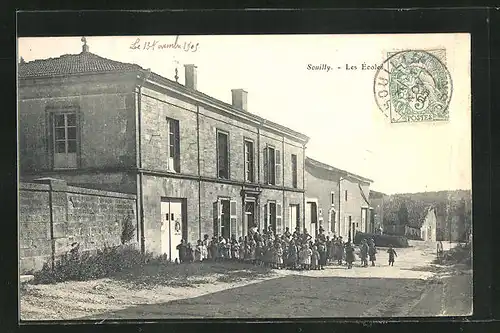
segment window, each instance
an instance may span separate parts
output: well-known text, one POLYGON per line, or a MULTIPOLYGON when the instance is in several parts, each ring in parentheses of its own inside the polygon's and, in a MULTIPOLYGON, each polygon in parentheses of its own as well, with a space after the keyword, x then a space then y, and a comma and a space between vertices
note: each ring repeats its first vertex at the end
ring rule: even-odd
POLYGON ((265 217, 264 224, 267 231, 270 225, 274 233, 279 234, 283 234, 282 225, 282 208, 281 204, 274 202, 268 202, 264 207, 264 215, 265 217))
POLYGON ((179 125, 179 121, 173 119, 167 118, 167 124, 169 133, 168 140, 168 164, 167 168, 171 171, 180 172, 180 140, 179 125))
POLYGON ((217 130, 217 174, 218 178, 229 179, 229 151, 228 134, 217 130))
POLYGON ((250 182, 254 182, 254 151, 253 142, 249 140, 245 140, 244 143, 244 155, 245 161, 244 165, 245 169, 245 181, 250 182))
POLYGON ((53 166, 57 169, 68 169, 77 167, 77 147, 78 143, 77 136, 77 119, 76 112, 62 112, 60 113, 54 113, 52 121, 53 125, 52 131, 53 143, 53 166))
POLYGON ((264 150, 264 180, 266 184, 273 185, 278 185, 281 181, 281 152, 278 150, 268 145, 264 150))
POLYGON ((292 186, 293 188, 297 188, 297 155, 293 154, 291 156, 292 178, 292 186))
POLYGON ((346 189, 345 191, 345 201, 349 200, 348 199, 348 193, 346 189))
POLYGON ((335 199, 334 192, 331 192, 331 205, 334 206, 335 204, 335 199))

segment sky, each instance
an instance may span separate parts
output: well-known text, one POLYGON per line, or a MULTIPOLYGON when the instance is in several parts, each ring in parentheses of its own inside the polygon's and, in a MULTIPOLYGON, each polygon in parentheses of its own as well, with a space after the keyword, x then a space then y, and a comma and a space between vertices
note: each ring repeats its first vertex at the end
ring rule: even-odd
MULTIPOLYGON (((227 103, 231 103, 231 89, 243 88, 248 92, 248 111, 310 136, 306 151, 308 157, 374 180, 371 189, 389 194, 461 189, 471 189, 471 108, 470 85, 470 34, 394 34, 389 35, 268 35, 228 36, 140 36, 86 37, 89 51, 103 57, 122 62, 135 63, 167 78, 174 80, 175 67, 179 68, 179 82, 184 83, 184 64, 196 64, 198 73, 197 78, 198 90, 227 103), (410 123, 390 123, 376 104, 373 89, 376 70, 363 70, 362 66, 380 65, 387 57, 387 53, 410 49, 434 50, 443 48, 446 53, 445 64, 452 78, 453 92, 449 107, 450 117, 449 121, 410 123), (331 66, 330 70, 309 70, 309 66, 331 66), (163 48, 159 46, 177 43, 181 48, 163 48), (144 44, 149 42, 151 48, 144 48, 144 44)), ((76 37, 32 38, 18 38, 18 56, 27 61, 80 53, 82 48, 81 36, 76 37)))

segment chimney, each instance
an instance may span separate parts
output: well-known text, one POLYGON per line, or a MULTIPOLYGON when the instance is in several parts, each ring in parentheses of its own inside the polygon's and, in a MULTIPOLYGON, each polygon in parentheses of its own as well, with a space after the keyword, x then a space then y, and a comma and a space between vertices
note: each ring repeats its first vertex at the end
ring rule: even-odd
POLYGON ((197 89, 197 72, 196 68, 198 68, 193 64, 186 64, 185 66, 184 64, 185 70, 185 86, 188 88, 195 90, 197 89))
POLYGON ((240 109, 244 111, 248 111, 247 104, 247 94, 248 94, 245 90, 241 89, 232 89, 232 105, 236 108, 240 109))

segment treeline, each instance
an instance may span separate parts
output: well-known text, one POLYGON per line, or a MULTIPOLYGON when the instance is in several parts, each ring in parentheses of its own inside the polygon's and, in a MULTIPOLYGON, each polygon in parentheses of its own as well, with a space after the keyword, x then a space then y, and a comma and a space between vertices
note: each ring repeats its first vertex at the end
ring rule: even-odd
POLYGON ((409 193, 389 195, 384 198, 384 216, 383 221, 384 225, 396 224, 397 225, 407 225, 419 228, 423 221, 429 208, 434 207, 437 220, 437 226, 436 235, 438 240, 465 241, 471 226, 472 215, 472 194, 470 190, 455 190, 453 191, 443 191, 431 192, 409 193))

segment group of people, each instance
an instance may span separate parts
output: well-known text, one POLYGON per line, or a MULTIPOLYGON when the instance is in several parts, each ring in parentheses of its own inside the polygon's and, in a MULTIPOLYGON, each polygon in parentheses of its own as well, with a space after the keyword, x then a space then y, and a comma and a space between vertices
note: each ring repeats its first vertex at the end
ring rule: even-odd
MULTIPOLYGON (((324 235, 324 229, 320 227, 318 236, 314 242, 306 229, 302 232, 297 228, 292 234, 287 227, 284 233, 280 235, 275 233, 273 229, 269 227, 261 232, 255 229, 251 230, 247 236, 236 238, 235 234, 230 238, 213 236, 211 240, 207 234, 194 247, 183 239, 177 247, 180 262, 224 261, 236 261, 252 263, 256 265, 279 269, 308 270, 323 270, 328 263, 334 263, 341 266, 345 261, 347 268, 351 269, 355 260, 355 248, 350 241, 344 242, 342 237, 331 237, 324 235)), ((375 266, 377 249, 372 238, 367 241, 363 240, 360 246, 360 257, 363 268, 368 266, 368 259, 375 266)), ((393 263, 395 252, 391 247, 389 251, 389 264, 393 263)))

